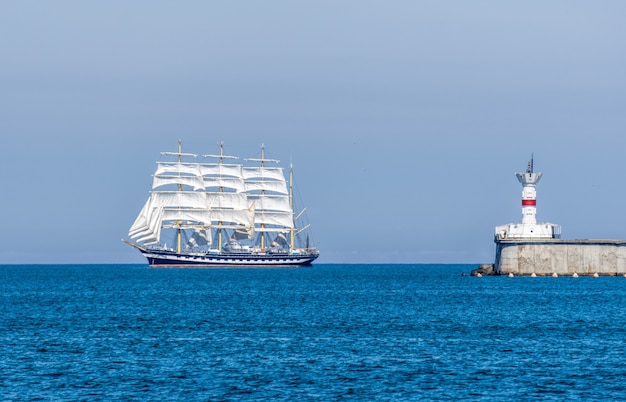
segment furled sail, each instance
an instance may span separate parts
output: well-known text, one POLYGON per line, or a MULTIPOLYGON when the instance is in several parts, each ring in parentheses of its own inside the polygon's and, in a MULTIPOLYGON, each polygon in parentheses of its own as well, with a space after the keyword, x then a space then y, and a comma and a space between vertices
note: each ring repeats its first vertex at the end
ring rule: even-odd
POLYGON ((242 240, 247 239, 251 237, 249 231, 244 228, 235 228, 232 235, 231 236, 231 240, 242 240))
POLYGON ((280 232, 280 234, 279 232, 273 241, 272 240, 271 247, 283 247, 287 245, 287 239, 284 233, 280 232))
POLYGON ((193 247, 206 246, 211 244, 211 235, 209 230, 195 230, 187 243, 187 247, 193 247))

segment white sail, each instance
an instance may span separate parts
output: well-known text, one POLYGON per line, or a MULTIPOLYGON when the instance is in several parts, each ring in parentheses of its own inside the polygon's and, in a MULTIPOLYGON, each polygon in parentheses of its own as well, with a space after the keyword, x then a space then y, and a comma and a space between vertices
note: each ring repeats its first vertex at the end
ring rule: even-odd
MULTIPOLYGON (((259 224, 272 225, 280 226, 284 228, 292 228, 293 226, 292 214, 289 212, 277 212, 259 211, 257 210, 255 214, 255 224, 259 224)), ((263 231, 257 226, 255 230, 263 231)))
POLYGON ((156 191, 152 193, 153 206, 155 207, 159 206, 164 207, 180 207, 206 209, 208 206, 207 197, 205 193, 201 192, 175 191, 156 191))
POLYGON ((148 228, 150 232, 154 234, 158 237, 162 223, 163 219, 164 211, 163 207, 157 207, 152 210, 150 215, 148 219, 148 228))
POLYGON ((173 174, 186 174, 194 176, 200 176, 202 175, 200 171, 198 163, 190 163, 168 162, 157 162, 157 169, 154 175, 160 175, 168 173, 173 174))
POLYGON ((133 231, 128 234, 131 239, 136 239, 134 238, 142 237, 150 233, 151 233, 149 228, 147 222, 144 224, 146 225, 141 228, 133 231))
POLYGON ((178 176, 158 175, 153 176, 153 183, 152 188, 156 189, 163 186, 170 185, 184 185, 192 187, 195 190, 201 190, 205 188, 205 184, 203 178, 200 176, 178 176))
POLYGON ((145 238, 146 236, 150 237, 152 236, 159 237, 156 233, 156 225, 161 214, 162 208, 155 204, 152 195, 148 200, 144 206, 144 209, 142 209, 143 214, 139 214, 142 216, 142 224, 130 232, 129 233, 130 238, 145 238))
POLYGON ((133 234, 143 231, 148 228, 147 219, 148 213, 150 206, 151 199, 149 197, 148 199, 142 208, 136 219, 129 230, 128 234, 132 239, 133 234))
POLYGON ((267 180, 262 181, 258 180, 253 181, 248 179, 245 183, 245 192, 260 191, 269 191, 286 195, 289 193, 287 189, 286 182, 283 178, 282 180, 275 180, 271 181, 267 180))
POLYGON ((196 222, 201 225, 210 225, 212 216, 209 210, 178 209, 177 209, 164 209, 163 221, 179 221, 196 222))
POLYGON ((243 179, 239 178, 229 178, 207 177, 203 178, 204 187, 208 189, 209 188, 220 187, 234 190, 237 192, 244 192, 246 189, 243 179))
POLYGON ((261 179, 281 180, 284 181, 284 176, 282 168, 274 167, 269 168, 267 167, 243 167, 243 176, 245 180, 254 179, 256 178, 261 179))
POLYGON ((254 225, 254 212, 247 209, 243 210, 220 209, 216 210, 211 210, 211 214, 213 222, 222 222, 233 223, 247 227, 252 228, 254 225))
MULTIPOLYGON (((143 236, 138 238, 137 241, 149 244, 153 243, 157 243, 160 241, 161 227, 163 215, 163 208, 155 208, 151 213, 148 219, 148 227, 147 231, 141 233, 143 236)), ((139 235, 134 235, 137 237, 139 235)))
POLYGON ((226 209, 224 208, 243 210, 249 208, 249 203, 245 193, 223 192, 212 192, 210 193, 206 193, 208 206, 212 209, 226 209))
POLYGON ((242 166, 238 164, 200 164, 199 167, 200 174, 204 176, 215 176, 219 177, 228 176, 239 178, 243 178, 242 170, 242 166))
POLYGON ((285 212, 291 212, 291 208, 289 202, 289 197, 282 195, 269 195, 265 194, 263 195, 257 194, 255 195, 249 194, 248 197, 249 200, 254 200, 256 205, 255 207, 257 211, 264 210, 269 210, 285 212))
MULTIPOLYGON (((131 228, 129 235, 130 238, 140 238, 136 241, 145 241, 146 236, 160 238, 160 229, 163 219, 165 208, 169 207, 180 208, 184 208, 179 210, 168 211, 168 214, 182 214, 185 208, 207 209, 206 195, 204 193, 186 192, 153 192, 131 228)), ((171 217, 167 219, 186 219, 184 218, 173 218, 171 217)))

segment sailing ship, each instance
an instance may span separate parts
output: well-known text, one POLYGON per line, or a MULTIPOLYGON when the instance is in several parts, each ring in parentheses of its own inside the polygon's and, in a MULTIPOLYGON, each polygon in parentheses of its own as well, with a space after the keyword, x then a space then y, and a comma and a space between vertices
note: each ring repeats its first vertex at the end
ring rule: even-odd
POLYGON ((226 267, 309 266, 319 255, 318 250, 310 245, 308 230, 310 225, 299 224, 306 209, 294 215, 293 170, 290 165, 288 183, 281 168, 277 164, 281 161, 265 158, 265 147, 261 147, 261 157, 245 159, 246 164, 236 162, 239 157, 224 155, 222 142, 217 155, 202 155, 209 162, 197 162, 198 154, 182 153, 182 146, 179 140, 177 152, 164 152, 160 153, 173 161, 158 161, 156 171, 153 175, 152 192, 129 230, 129 240, 122 240, 137 249, 145 256, 152 267, 174 267, 187 266, 210 267, 226 267))

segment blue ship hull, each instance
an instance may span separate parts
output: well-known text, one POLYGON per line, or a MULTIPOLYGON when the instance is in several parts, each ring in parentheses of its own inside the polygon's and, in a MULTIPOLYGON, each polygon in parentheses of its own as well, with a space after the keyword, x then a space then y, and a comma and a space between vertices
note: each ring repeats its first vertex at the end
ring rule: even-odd
POLYGON ((211 254, 193 253, 178 253, 171 251, 160 250, 140 249, 143 255, 147 258, 148 262, 151 267, 261 267, 293 267, 310 266, 319 255, 318 251, 313 251, 289 254, 291 253, 228 253, 211 254))

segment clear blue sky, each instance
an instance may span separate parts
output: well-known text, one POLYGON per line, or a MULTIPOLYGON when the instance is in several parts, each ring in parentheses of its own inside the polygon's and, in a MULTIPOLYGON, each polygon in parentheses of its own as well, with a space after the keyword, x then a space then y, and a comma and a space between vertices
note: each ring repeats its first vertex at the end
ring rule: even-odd
POLYGON ((145 201, 159 152, 174 149, 179 138, 188 152, 213 153, 221 140, 229 153, 254 157, 263 142, 270 157, 293 163, 300 195, 307 205, 315 241, 322 254, 318 262, 492 263, 494 226, 521 220, 521 188, 513 172, 522 171, 534 151, 536 170, 545 173, 538 187, 538 220, 561 224, 565 238, 626 238, 626 77, 626 1, 408 1, 263 1, 3 2, 0 6, 0 172, 3 184, 1 199, 0 263, 144 263, 139 253, 120 242, 145 201))

